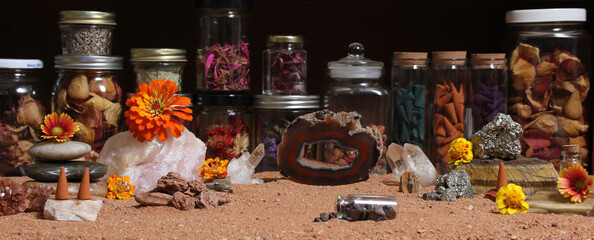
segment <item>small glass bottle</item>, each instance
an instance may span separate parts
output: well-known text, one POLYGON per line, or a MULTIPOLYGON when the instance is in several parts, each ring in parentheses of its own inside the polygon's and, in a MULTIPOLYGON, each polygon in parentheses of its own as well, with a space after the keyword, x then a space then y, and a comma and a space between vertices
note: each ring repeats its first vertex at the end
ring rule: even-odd
POLYGON ((278 171, 277 154, 277 146, 281 142, 283 133, 289 124, 298 117, 305 114, 319 110, 320 106, 320 96, 312 95, 256 95, 254 101, 254 141, 254 147, 263 142, 265 149, 265 153, 264 157, 257 168, 257 171, 278 171))
POLYGON ((398 203, 395 196, 368 195, 360 195, 352 194, 345 197, 338 195, 335 209, 337 214, 337 218, 344 219, 349 221, 364 220, 374 220, 378 221, 383 220, 395 219, 398 214, 398 203))
POLYGON ((67 113, 76 121, 80 129, 74 136, 74 140, 88 143, 98 154, 107 139, 121 131, 122 120, 122 92, 118 80, 118 75, 122 68, 122 57, 108 56, 55 56, 55 67, 58 72, 58 79, 52 93, 52 112, 67 113))
POLYGON ((472 121, 466 125, 470 128, 470 137, 474 133, 482 129, 482 127, 492 121, 498 113, 506 113, 506 94, 507 72, 504 53, 496 53, 492 54, 471 54, 470 89, 469 101, 471 106, 471 111, 472 121))
POLYGON ((580 146, 578 145, 563 145, 563 150, 561 154, 562 158, 561 163, 560 161, 559 171, 571 165, 576 164, 582 166, 583 166, 583 163, 580 158, 581 153, 580 152, 580 146))
POLYGON ((196 129, 194 134, 205 143, 207 147, 206 158, 213 158, 218 157, 222 159, 230 160, 250 151, 251 147, 250 141, 252 125, 252 114, 249 108, 252 101, 252 95, 221 92, 214 92, 200 91, 195 93, 195 104, 194 118, 196 129))
POLYGON ((250 87, 250 55, 248 47, 250 42, 249 35, 251 0, 222 1, 220 0, 199 0, 195 3, 198 8, 199 20, 199 40, 197 54, 197 89, 232 91, 248 91, 250 87))
POLYGON ((32 159, 27 152, 30 147, 41 140, 41 125, 49 107, 50 94, 46 90, 51 85, 41 80, 39 71, 43 68, 43 61, 36 59, 0 59, 0 176, 19 176, 24 175, 23 167, 31 163, 32 159))
POLYGON ((81 56, 89 56, 93 55, 102 56, 107 56, 111 55, 113 36, 113 32, 116 25, 114 13, 94 11, 61 11, 59 25, 61 31, 62 51, 62 55, 81 56))
POLYGON ((302 95, 306 94, 306 86, 307 72, 306 74, 307 53, 303 48, 304 40, 303 36, 281 35, 268 36, 267 45, 268 49, 263 52, 263 94, 268 95, 302 95))
POLYGON ((429 72, 427 66, 427 52, 394 52, 392 75, 392 116, 391 120, 392 124, 392 141, 397 144, 412 143, 424 149, 426 142, 426 135, 427 124, 425 120, 428 113, 428 109, 425 103, 430 101, 427 92, 427 85, 429 72))
POLYGON ((430 95, 432 98, 432 114, 430 123, 432 127, 429 146, 432 147, 429 158, 433 160, 436 167, 439 173, 445 173, 449 172, 447 155, 451 142, 458 138, 464 137, 465 131, 466 110, 465 108, 467 88, 466 51, 446 51, 444 52, 432 52, 433 61, 432 74, 433 89, 430 95))
POLYGON ((131 51, 131 58, 130 60, 134 66, 134 69, 136 77, 136 87, 140 86, 143 82, 149 84, 152 80, 163 79, 173 81, 178 85, 178 93, 182 92, 182 83, 183 69, 187 60, 186 59, 186 53, 185 49, 155 48, 133 48, 131 51))

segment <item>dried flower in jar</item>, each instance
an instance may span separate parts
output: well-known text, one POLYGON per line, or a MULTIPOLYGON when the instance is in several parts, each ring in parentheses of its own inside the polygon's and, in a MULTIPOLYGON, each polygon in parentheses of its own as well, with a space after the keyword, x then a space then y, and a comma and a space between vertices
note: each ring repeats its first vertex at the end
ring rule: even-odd
POLYGON ((271 66, 270 67, 271 89, 272 92, 304 92, 305 82, 305 70, 306 66, 305 62, 305 58, 301 52, 289 52, 279 51, 277 52, 273 52, 270 57, 271 66))
POLYGON ((250 79, 249 74, 249 63, 250 63, 248 47, 248 43, 241 41, 239 44, 233 45, 226 44, 222 46, 218 43, 212 46, 208 46, 203 49, 198 49, 198 72, 203 72, 203 77, 206 89, 215 90, 244 90, 249 89, 249 83, 250 79))

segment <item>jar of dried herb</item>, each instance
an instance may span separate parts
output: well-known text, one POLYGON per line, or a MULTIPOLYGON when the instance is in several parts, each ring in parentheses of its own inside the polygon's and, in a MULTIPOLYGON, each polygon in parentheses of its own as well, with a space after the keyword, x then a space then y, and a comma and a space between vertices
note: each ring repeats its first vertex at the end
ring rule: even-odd
POLYGON ((469 131, 471 135, 493 120, 497 113, 506 113, 506 96, 507 68, 505 62, 505 53, 495 53, 493 54, 471 54, 470 88, 469 102, 471 109, 472 122, 468 123, 469 131))
POLYGON ((429 97, 427 93, 427 83, 429 79, 429 73, 427 65, 427 52, 393 52, 392 83, 392 141, 401 145, 405 143, 409 143, 417 145, 422 148, 425 146, 426 142, 425 130, 428 129, 426 120, 427 112, 426 102, 429 102, 429 97))
POLYGON ((107 139, 120 131, 122 112, 122 92, 118 80, 118 75, 122 67, 122 57, 106 56, 55 56, 55 67, 58 72, 58 78, 52 94, 52 112, 67 113, 76 121, 80 129, 75 135, 73 139, 90 144, 95 152, 99 152, 107 139))
POLYGON ((31 163, 32 159, 28 154, 27 150, 36 143, 40 141, 41 127, 44 116, 49 108, 50 95, 48 91, 44 91, 51 85, 46 81, 42 81, 40 77, 40 72, 43 67, 43 61, 36 59, 0 59, 0 176, 24 175, 23 167, 31 163))
POLYGON ((158 48, 133 48, 131 51, 131 58, 130 60, 134 66, 135 76, 137 87, 144 83, 149 83, 153 80, 164 79, 172 81, 176 83, 178 87, 178 93, 182 91, 182 79, 183 69, 187 61, 186 58, 186 50, 182 49, 158 48))
POLYGON ((284 131, 291 122, 301 115, 319 110, 320 106, 320 97, 316 95, 256 95, 254 101, 254 139, 253 141, 255 146, 263 142, 265 149, 265 156, 257 167, 257 171, 278 171, 277 154, 277 145, 281 142, 284 131))
POLYGON ((249 32, 251 0, 196 0, 196 6, 198 7, 199 23, 199 38, 197 54, 197 89, 233 91, 249 91, 250 75, 249 32))
POLYGON ((585 31, 586 9, 569 8, 567 9, 535 9, 507 11, 506 18, 509 28, 507 41, 508 60, 510 72, 507 103, 508 111, 514 120, 521 124, 525 131, 521 139, 523 155, 550 161, 556 164, 561 157, 562 146, 568 144, 579 144, 583 162, 591 162, 592 130, 592 98, 590 92, 590 82, 591 70, 590 66, 591 54, 590 34, 585 31))
POLYGON ((429 95, 432 97, 432 110, 429 123, 432 128, 430 142, 425 146, 430 146, 430 156, 429 158, 433 160, 438 172, 443 173, 449 172, 447 164, 449 160, 447 153, 450 147, 451 142, 458 138, 465 137, 466 108, 467 82, 466 51, 438 51, 432 53, 433 62, 432 71, 432 90, 429 95))
POLYGON ((61 31, 62 51, 62 55, 81 56, 88 56, 92 55, 105 56, 111 55, 113 35, 114 30, 116 25, 114 13, 94 11, 61 11, 59 25, 61 31))
POLYGON ((306 80, 307 76, 306 71, 307 53, 303 48, 304 40, 303 36, 281 35, 268 36, 267 45, 268 49, 263 52, 263 94, 270 95, 301 95, 306 94, 306 80))
POLYGON ((243 93, 231 93, 223 91, 211 92, 213 91, 197 91, 194 95, 194 102, 195 108, 194 115, 195 135, 205 143, 207 147, 206 158, 217 158, 229 160, 239 157, 243 154, 251 151, 251 146, 250 142, 252 125, 252 114, 249 108, 252 101, 252 95, 243 93))

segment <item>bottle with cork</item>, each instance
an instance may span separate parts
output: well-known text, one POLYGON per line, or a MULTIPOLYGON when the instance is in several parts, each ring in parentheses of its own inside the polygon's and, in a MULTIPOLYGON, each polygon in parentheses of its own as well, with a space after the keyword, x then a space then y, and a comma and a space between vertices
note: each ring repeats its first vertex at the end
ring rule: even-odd
POLYGON ((583 164, 580 158, 581 153, 580 150, 580 146, 578 145, 572 144, 574 145, 563 145, 563 150, 561 154, 562 155, 562 159, 559 167, 559 171, 571 165, 576 164, 582 166, 583 166, 583 164))

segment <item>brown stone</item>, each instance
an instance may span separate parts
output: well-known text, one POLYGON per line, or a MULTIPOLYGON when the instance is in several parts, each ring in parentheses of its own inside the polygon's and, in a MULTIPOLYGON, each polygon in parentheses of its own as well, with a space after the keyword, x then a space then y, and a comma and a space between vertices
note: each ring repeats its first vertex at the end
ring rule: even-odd
POLYGON ((188 190, 188 181, 182 177, 180 173, 174 172, 169 172, 167 175, 163 176, 157 181, 157 185, 156 190, 162 192, 173 194, 177 192, 184 192, 188 190))
POLYGON ((158 192, 147 192, 143 193, 137 194, 135 196, 135 200, 140 204, 146 206, 167 206, 171 204, 173 197, 172 195, 164 193, 158 192))
POLYGON ((195 203, 197 208, 201 208, 210 209, 216 208, 219 204, 218 194, 214 192, 204 192, 199 195, 200 196, 195 197, 195 203))
POLYGON ((172 199, 172 204, 176 209, 183 210, 189 210, 195 208, 196 205, 195 200, 192 196, 187 195, 181 192, 177 192, 173 194, 172 199))
POLYGON ((526 201, 529 205, 528 213, 542 213, 547 214, 552 213, 556 214, 579 215, 590 216, 594 216, 594 198, 591 197, 587 198, 580 203, 572 203, 569 198, 566 198, 557 191, 540 191, 535 194, 527 198, 526 201))
POLYGON ((400 183, 400 192, 409 193, 416 193, 419 191, 420 181, 418 176, 413 172, 406 172, 401 176, 400 183))

